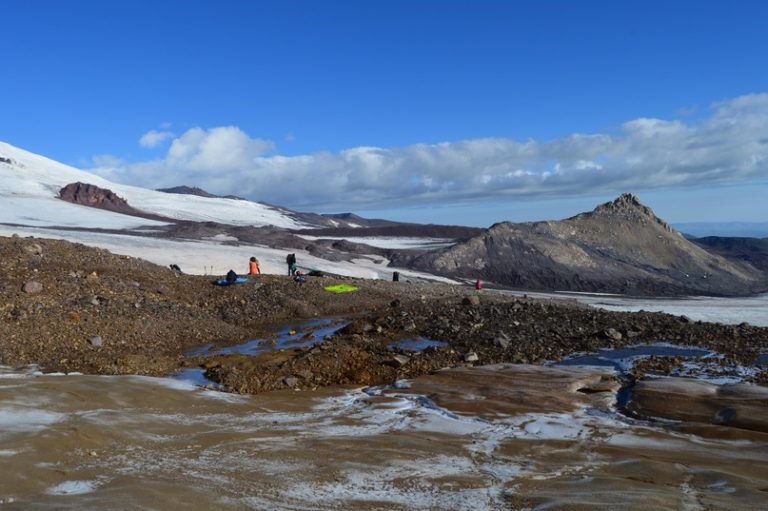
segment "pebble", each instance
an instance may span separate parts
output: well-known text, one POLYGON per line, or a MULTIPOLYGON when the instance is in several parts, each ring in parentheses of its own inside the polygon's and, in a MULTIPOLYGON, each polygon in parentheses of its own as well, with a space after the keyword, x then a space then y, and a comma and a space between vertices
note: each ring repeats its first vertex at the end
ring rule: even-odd
POLYGON ((467 362, 475 362, 479 361, 479 357, 477 353, 473 352, 469 352, 464 355, 464 361, 467 362))
POLYGON ((410 361, 410 357, 403 355, 394 355, 392 359, 398 366, 402 366, 406 364, 410 361))
POLYGON ((26 293, 31 294, 40 293, 43 289, 43 284, 38 281, 29 281, 24 284, 22 290, 26 293))

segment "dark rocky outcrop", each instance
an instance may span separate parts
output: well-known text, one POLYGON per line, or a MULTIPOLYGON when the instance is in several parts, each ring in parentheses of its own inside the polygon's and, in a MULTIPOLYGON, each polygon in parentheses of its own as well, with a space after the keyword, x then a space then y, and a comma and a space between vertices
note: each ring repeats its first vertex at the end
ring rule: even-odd
POLYGON ((129 205, 127 201, 110 190, 101 188, 95 185, 79 182, 68 184, 59 191, 59 199, 70 203, 77 204, 142 218, 164 221, 169 221, 170 219, 139 210, 129 205))
POLYGON ((478 278, 503 286, 535 290, 551 290, 618 293, 636 295, 748 295, 768 290, 768 275, 745 262, 728 260, 710 252, 687 240, 667 223, 660 219, 634 195, 624 194, 615 200, 599 206, 593 211, 560 221, 533 222, 516 224, 508 222, 496 224, 478 236, 448 248, 434 251, 397 262, 422 270, 448 276, 474 279, 478 278))
POLYGON ((219 196, 219 195, 212 194, 198 187, 192 187, 184 185, 168 188, 162 188, 155 190, 166 193, 181 194, 192 195, 209 198, 224 198, 238 200, 248 200, 234 195, 219 196))

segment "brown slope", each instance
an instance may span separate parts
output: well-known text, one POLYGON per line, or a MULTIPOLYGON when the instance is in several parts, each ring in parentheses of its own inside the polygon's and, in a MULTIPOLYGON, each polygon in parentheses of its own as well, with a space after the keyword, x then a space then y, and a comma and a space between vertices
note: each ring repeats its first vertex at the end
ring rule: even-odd
POLYGON ((559 290, 620 293, 642 295, 678 295, 697 294, 721 296, 754 294, 768 289, 768 279, 765 274, 746 263, 731 261, 710 253, 689 241, 659 218, 633 195, 625 194, 614 201, 599 206, 593 211, 561 221, 515 224, 506 222, 494 225, 484 233, 463 243, 418 257, 411 263, 417 268, 445 275, 484 279, 501 285, 536 290, 559 290))

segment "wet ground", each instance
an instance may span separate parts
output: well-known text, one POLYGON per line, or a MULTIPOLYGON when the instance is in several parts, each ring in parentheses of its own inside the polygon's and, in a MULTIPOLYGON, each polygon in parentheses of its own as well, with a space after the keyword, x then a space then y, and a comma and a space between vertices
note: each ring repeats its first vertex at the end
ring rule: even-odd
MULTIPOLYGON (((243 396, 217 392, 199 369, 189 369, 172 378, 128 376, 44 375, 34 367, 0 370, 0 500, 2 509, 393 509, 691 509, 763 509, 768 490, 768 388, 739 383, 753 367, 731 367, 731 379, 709 378, 708 366, 729 367, 720 354, 693 346, 653 343, 580 354, 543 366, 508 364, 448 369, 426 376, 382 386, 325 388, 311 392, 279 391, 243 396)), ((206 345, 191 351, 194 357, 223 352, 260 354, 268 350, 290 350, 299 343, 322 343, 347 322, 333 317, 279 328, 274 335, 233 346, 206 345)), ((433 339, 415 338, 391 343, 398 352, 448 348, 433 339)))
MULTIPOLYGON (((374 510, 435 509, 469 510, 550 509, 763 509, 768 488, 768 433, 742 428, 656 418, 640 419, 621 414, 614 403, 621 384, 612 369, 500 365, 447 370, 390 386, 324 389, 313 392, 277 391, 246 397, 207 390, 174 379, 131 376, 42 375, 28 370, 4 370, 0 377, 0 498, 2 509, 353 509, 374 510)), ((740 401, 760 402, 761 397, 740 395, 740 401)))

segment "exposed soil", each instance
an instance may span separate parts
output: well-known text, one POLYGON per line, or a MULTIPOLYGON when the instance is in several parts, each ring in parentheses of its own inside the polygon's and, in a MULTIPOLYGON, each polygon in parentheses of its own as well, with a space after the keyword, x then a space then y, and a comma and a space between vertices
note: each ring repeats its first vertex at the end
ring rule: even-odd
POLYGON ((167 374, 184 367, 205 366, 209 377, 235 392, 255 392, 280 388, 308 388, 338 384, 376 384, 417 376, 446 366, 490 364, 499 362, 540 363, 578 352, 645 342, 666 341, 712 348, 746 364, 768 349, 768 328, 703 323, 660 313, 619 313, 596 310, 567 300, 537 300, 513 297, 451 285, 311 277, 301 286, 286 276, 262 275, 242 284, 224 287, 213 285, 211 277, 185 275, 144 261, 69 242, 31 238, 0 238, 0 365, 40 364, 45 371, 76 371, 101 374, 167 374), (187 358, 182 355, 189 348, 211 342, 230 344, 268 335, 270 326, 324 316, 343 316, 353 321, 324 344, 267 353, 258 357, 238 355, 187 358), (447 342, 448 346, 410 353, 388 347, 393 340, 421 337, 447 342), (336 283, 352 283, 360 288, 354 293, 336 295, 322 289, 336 283))

